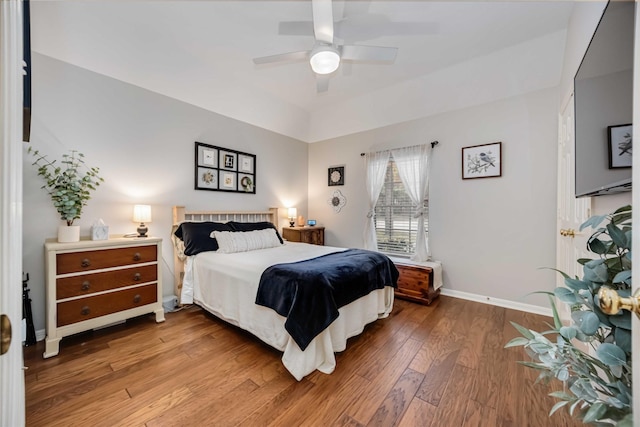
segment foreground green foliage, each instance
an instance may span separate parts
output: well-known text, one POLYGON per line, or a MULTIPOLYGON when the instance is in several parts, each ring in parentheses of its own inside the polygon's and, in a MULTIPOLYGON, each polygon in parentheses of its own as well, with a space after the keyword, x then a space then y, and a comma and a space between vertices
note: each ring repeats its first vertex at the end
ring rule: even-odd
POLYGON ((74 150, 68 154, 64 154, 60 162, 61 166, 56 165, 56 160, 50 161, 37 150, 33 150, 29 147, 28 152, 32 154, 36 159, 33 165, 38 166, 38 175, 44 179, 45 183, 42 188, 46 190, 50 196, 54 206, 60 215, 62 220, 66 221, 69 226, 73 224, 74 220, 80 218, 83 208, 90 199, 90 192, 95 190, 104 180, 98 175, 99 168, 86 166, 83 159, 84 155, 74 150))
POLYGON ((532 360, 519 363, 540 371, 538 381, 548 381, 555 378, 562 383, 563 389, 550 394, 560 400, 550 410, 550 416, 561 408, 566 407, 571 415, 595 425, 632 426, 631 313, 626 311, 611 316, 602 312, 599 305, 598 292, 603 285, 616 290, 623 297, 629 297, 631 290, 631 249, 632 235, 630 206, 625 206, 608 215, 592 217, 581 226, 581 230, 591 227, 595 230, 587 242, 588 249, 598 256, 594 259, 578 259, 584 270, 583 278, 572 278, 563 273, 566 287, 558 287, 549 295, 554 321, 549 331, 537 332, 517 324, 512 323, 522 336, 514 338, 505 347, 523 346, 532 360), (571 306, 571 325, 562 325, 555 302, 555 298, 571 306))

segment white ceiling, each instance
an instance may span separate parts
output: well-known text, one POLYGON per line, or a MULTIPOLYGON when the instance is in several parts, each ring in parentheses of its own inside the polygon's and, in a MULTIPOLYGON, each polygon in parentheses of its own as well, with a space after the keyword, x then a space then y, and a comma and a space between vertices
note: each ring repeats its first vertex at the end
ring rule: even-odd
POLYGON ((279 34, 279 23, 289 21, 311 21, 311 2, 307 0, 264 1, 254 0, 218 1, 44 1, 31 0, 32 46, 33 51, 199 106, 206 109, 305 141, 312 142, 490 101, 559 84, 566 30, 572 7, 572 1, 497 1, 489 2, 365 0, 333 1, 334 20, 340 21, 341 36, 345 43, 397 47, 398 53, 394 64, 344 63, 331 77, 328 93, 317 93, 314 75, 306 61, 255 66, 251 58, 312 48, 314 42, 313 33, 295 36, 279 34))

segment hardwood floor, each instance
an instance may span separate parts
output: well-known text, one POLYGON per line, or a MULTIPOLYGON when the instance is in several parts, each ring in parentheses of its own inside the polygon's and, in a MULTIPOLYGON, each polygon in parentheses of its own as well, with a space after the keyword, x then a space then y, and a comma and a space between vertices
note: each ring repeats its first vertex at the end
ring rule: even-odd
POLYGON ((59 356, 43 360, 44 342, 25 348, 27 426, 426 426, 582 426, 563 411, 547 417, 554 400, 546 395, 553 389, 542 384, 534 384, 536 372, 515 362, 527 359, 521 348, 505 349, 503 345, 518 334, 508 322, 513 321, 542 330, 547 317, 441 296, 429 307, 396 299, 392 315, 369 325, 361 335, 350 339, 346 351, 337 355, 337 369, 330 375, 315 372, 298 382, 282 367, 281 354, 245 332, 223 322, 195 307, 166 315, 166 323, 156 324, 153 316, 144 316, 113 327, 65 338, 61 342, 59 356))

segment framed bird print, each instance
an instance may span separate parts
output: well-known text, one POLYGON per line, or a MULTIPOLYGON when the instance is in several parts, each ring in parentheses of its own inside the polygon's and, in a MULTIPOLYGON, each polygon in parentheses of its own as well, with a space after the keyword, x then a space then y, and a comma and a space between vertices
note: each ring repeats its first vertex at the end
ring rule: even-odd
POLYGON ((609 164, 609 169, 620 168, 628 168, 632 167, 632 124, 626 124, 624 125, 608 126, 608 142, 609 164))
POLYGON ((462 179, 486 178, 493 177, 500 177, 502 173, 502 142, 494 142, 496 143, 485 144, 466 147, 462 147, 462 179))

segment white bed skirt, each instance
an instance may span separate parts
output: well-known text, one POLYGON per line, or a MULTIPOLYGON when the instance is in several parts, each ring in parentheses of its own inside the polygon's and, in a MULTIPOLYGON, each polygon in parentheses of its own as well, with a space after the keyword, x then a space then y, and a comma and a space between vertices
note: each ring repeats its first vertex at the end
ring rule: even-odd
POLYGON ((269 345, 283 352, 282 363, 291 374, 299 381, 304 377, 316 370, 329 374, 333 372, 336 366, 335 352, 345 351, 347 339, 361 333, 366 325, 378 319, 387 317, 392 310, 394 297, 393 288, 388 287, 375 291, 339 309, 340 316, 326 329, 312 341, 303 352, 283 327, 286 319, 270 309, 256 305, 257 317, 264 320, 263 324, 271 327, 255 327, 257 322, 244 322, 236 318, 225 316, 218 304, 214 307, 201 299, 195 298, 195 303, 219 318, 250 332, 269 345))

